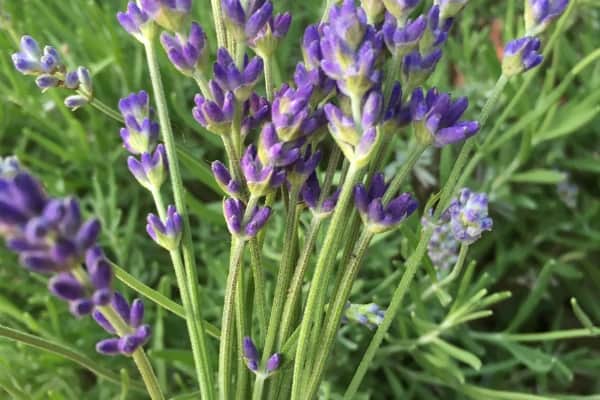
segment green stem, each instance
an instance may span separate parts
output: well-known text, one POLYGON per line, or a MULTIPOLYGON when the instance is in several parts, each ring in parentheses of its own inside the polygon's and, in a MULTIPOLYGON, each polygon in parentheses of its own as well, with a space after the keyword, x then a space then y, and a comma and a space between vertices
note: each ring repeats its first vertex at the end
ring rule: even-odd
POLYGON ((255 381, 253 393, 252 398, 252 400, 262 400, 262 396, 264 387, 265 378, 259 375, 257 375, 257 377, 255 381))
POLYGON ((600 327, 595 331, 589 331, 591 329, 583 328, 581 329, 575 329, 554 331, 550 332, 532 333, 511 334, 501 333, 471 332, 470 335, 474 338, 487 341, 500 342, 510 341, 513 342, 538 342, 560 340, 600 336, 600 327))
POLYGON ((264 69, 265 89, 266 95, 269 102, 273 100, 273 75, 272 60, 272 56, 270 57, 264 57, 264 69))
POLYGON ((310 288, 303 318, 300 327, 300 331, 294 366, 292 389, 292 400, 298 400, 303 398, 301 393, 302 389, 304 368, 307 355, 307 348, 311 332, 311 327, 314 320, 320 317, 321 310, 315 309, 322 296, 326 295, 323 285, 326 280, 327 276, 331 271, 333 267, 333 260, 337 252, 341 231, 345 225, 344 218, 347 213, 355 183, 359 180, 362 170, 351 165, 341 191, 337 205, 333 214, 331 222, 326 234, 315 268, 312 284, 310 288))
POLYGON ((272 353, 274 348, 280 326, 281 318, 285 300, 285 293, 287 292, 292 274, 294 249, 296 245, 298 217, 297 206, 296 206, 301 187, 300 185, 293 185, 289 196, 290 202, 285 224, 286 229, 283 241, 283 249, 273 298, 273 302, 263 353, 263 362, 267 360, 272 353))
POLYGON ((192 77, 193 77, 197 84, 201 92, 204 97, 210 99, 212 98, 212 94, 208 84, 208 82, 206 78, 200 69, 196 69, 193 73, 192 77))
POLYGON ((421 300, 427 300, 430 296, 438 291, 452 282, 457 278, 461 271, 465 261, 468 252, 469 246, 468 244, 462 244, 459 253, 458 258, 451 272, 443 279, 439 282, 435 283, 425 290, 421 296, 421 300))
POLYGON ((211 6, 213 15, 214 25, 216 33, 217 39, 217 44, 219 48, 226 46, 227 40, 227 36, 225 28, 221 5, 221 0, 211 0, 211 6))
POLYGON ((89 104, 93 107, 107 116, 119 122, 123 123, 124 121, 120 113, 119 113, 115 110, 98 99, 97 98, 93 98, 90 102, 89 104))
MULTIPOLYGON (((237 285, 235 294, 235 315, 238 345, 238 352, 240 352, 243 347, 243 340, 244 336, 248 336, 247 320, 248 314, 252 314, 247 310, 245 298, 245 283, 243 261, 243 257, 242 257, 238 271, 237 285)), ((237 358, 238 363, 236 379, 236 399, 242 400, 247 398, 246 393, 248 388, 250 371, 247 369, 241 354, 237 358)))
MULTIPOLYGON (((197 335, 190 338, 193 346, 197 346, 202 362, 197 364, 200 389, 205 400, 212 400, 214 396, 213 390, 212 373, 206 342, 206 334, 199 310, 199 299, 198 280, 191 234, 191 228, 185 200, 185 193, 178 160, 175 140, 169 117, 167 104, 154 44, 153 38, 148 38, 144 44, 162 135, 168 158, 171 181, 176 208, 183 221, 183 236, 181 248, 185 270, 180 273, 182 280, 178 280, 178 283, 187 284, 187 291, 189 291, 190 302, 189 306, 192 311, 193 319, 197 328, 197 335)), ((185 286, 179 288, 182 293, 186 291, 185 286)))
MULTIPOLYGON (((132 357, 140 373, 152 400, 165 400, 161 390, 157 379, 153 369, 142 347, 139 347, 133 352, 132 357)), ((105 316, 108 321, 115 329, 118 335, 122 337, 131 333, 131 329, 125 322, 110 306, 103 306, 98 307, 101 313, 105 316)))
POLYGON ((253 238, 250 242, 251 265, 254 283, 254 298, 256 305, 258 317, 259 337, 259 343, 264 343, 264 341, 267 329, 267 312, 265 296, 266 295, 265 286, 265 280, 264 271, 262 265, 262 258, 260 244, 258 238, 253 238))
MULTIPOLYGON (((121 378, 116 374, 99 366, 97 362, 77 352, 66 346, 61 345, 31 334, 0 325, 0 336, 53 354, 72 361, 96 375, 116 385, 121 385, 121 378)), ((130 382, 131 387, 135 390, 141 392, 146 392, 143 384, 136 382, 130 382)))

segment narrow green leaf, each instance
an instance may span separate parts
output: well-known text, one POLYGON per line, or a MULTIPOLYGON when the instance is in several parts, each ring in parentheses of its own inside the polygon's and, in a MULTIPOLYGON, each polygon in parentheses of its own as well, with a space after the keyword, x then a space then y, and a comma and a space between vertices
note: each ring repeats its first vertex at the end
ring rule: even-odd
POLYGON ((480 359, 475 355, 465 350, 451 344, 441 339, 437 338, 431 342, 441 350, 445 352, 450 356, 471 366, 473 369, 478 370, 481 368, 482 364, 480 359))
POLYGON ((558 184, 566 179, 566 175, 562 172, 557 171, 553 170, 543 169, 533 169, 522 173, 514 174, 510 179, 511 181, 521 183, 549 184, 558 184))
POLYGON ((582 325, 590 331, 590 333, 594 333, 600 330, 600 328, 595 327, 593 323, 589 317, 585 312, 579 305, 575 297, 571 297, 570 301, 573 311, 575 315, 582 325))

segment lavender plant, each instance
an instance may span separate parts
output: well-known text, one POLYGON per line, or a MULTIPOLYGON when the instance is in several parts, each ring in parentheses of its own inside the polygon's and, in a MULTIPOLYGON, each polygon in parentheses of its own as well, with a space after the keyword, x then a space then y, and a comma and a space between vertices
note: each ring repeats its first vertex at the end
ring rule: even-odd
MULTIPOLYGON (((510 79, 518 79, 542 63, 547 28, 564 13, 569 1, 526 1, 524 34, 507 42, 497 82, 479 114, 468 107, 470 101, 434 87, 438 65, 469 1, 347 0, 327 2, 321 21, 305 27, 301 41, 287 35, 293 23, 291 13, 276 14, 271 0, 212 0, 211 5, 215 33, 193 21, 192 0, 131 0, 115 19, 144 50, 151 86, 123 96, 115 109, 100 101, 92 87, 92 75, 86 67, 69 70, 56 49, 46 46, 42 51, 34 38, 24 35, 12 60, 17 71, 32 76, 43 91, 60 87, 72 92, 63 102, 72 111, 88 105, 123 125, 119 133, 133 180, 145 189, 154 205, 148 212, 146 230, 149 238, 169 256, 181 300, 181 306, 125 273, 118 277, 162 308, 177 312, 185 321, 197 391, 188 398, 216 399, 311 399, 319 396, 337 340, 348 325, 366 328, 370 340, 339 398, 356 399, 363 379, 386 338, 401 332, 403 351, 414 351, 414 364, 428 372, 428 382, 454 388, 465 383, 465 375, 455 367, 459 361, 478 371, 482 364, 472 345, 464 349, 442 339, 447 332, 491 315, 489 307, 511 295, 505 292, 489 294, 485 288, 465 293, 475 262, 467 263, 470 248, 493 228, 494 199, 483 188, 462 188, 495 137, 486 125, 510 79), (213 161, 210 169, 222 197, 222 214, 230 236, 229 264, 222 290, 221 318, 213 325, 206 311, 206 288, 200 282, 195 224, 205 222, 192 220, 183 174, 184 141, 177 136, 161 75, 172 71, 160 67, 158 41, 173 68, 198 88, 186 113, 223 146, 225 158, 213 161), (389 237, 411 238, 387 305, 359 296, 361 268, 370 258, 369 247, 389 237), (450 155, 458 152, 440 189, 426 199, 411 182, 412 172, 424 153, 441 151, 450 155), (293 74, 275 73, 277 48, 284 42, 301 42, 293 74), (422 312, 424 302, 434 296, 442 306, 434 316, 422 312), (393 159, 396 147, 402 146, 406 156, 400 166, 393 159), (449 293, 458 277, 462 280, 455 297, 449 293), (269 266, 276 245, 276 269, 269 266)), ((144 304, 139 298, 130 302, 114 288, 114 267, 99 245, 100 224, 96 218, 84 223, 78 200, 50 197, 35 178, 12 157, 0 164, 0 232, 26 269, 47 275, 50 292, 67 303, 77 318, 89 315, 111 336, 96 343, 99 354, 132 357, 151 399, 161 399, 175 387, 159 381, 143 348, 151 339, 151 328, 144 321, 144 304)), ((473 398, 488 398, 474 388, 464 393, 473 398)), ((516 393, 490 398, 530 398, 516 393)), ((598 332, 584 317, 590 335, 598 332)), ((574 305, 579 316, 586 314, 574 305)))

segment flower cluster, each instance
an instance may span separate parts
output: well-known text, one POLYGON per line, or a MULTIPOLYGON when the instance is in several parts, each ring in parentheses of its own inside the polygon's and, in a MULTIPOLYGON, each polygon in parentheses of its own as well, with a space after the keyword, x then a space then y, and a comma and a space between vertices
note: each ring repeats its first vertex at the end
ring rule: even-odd
POLYGON ((62 60, 61 56, 55 48, 50 46, 45 46, 42 51, 36 40, 26 35, 21 38, 19 52, 12 55, 13 64, 18 71, 25 75, 31 75, 36 77, 36 85, 43 91, 53 88, 61 87, 78 92, 76 94, 66 97, 64 102, 67 107, 73 110, 85 105, 93 99, 93 92, 92 79, 88 69, 81 66, 74 70, 68 71, 62 60))
POLYGON ((281 362, 282 355, 278 353, 273 353, 267 361, 263 370, 260 369, 260 356, 256 347, 250 337, 243 337, 243 356, 249 370, 258 375, 262 375, 266 378, 275 373, 279 369, 281 362))
MULTIPOLYGON (((122 305, 122 296, 112 290, 113 271, 110 263, 97 243, 101 228, 98 219, 83 220, 78 200, 71 198, 54 198, 48 197, 37 180, 21 168, 17 160, 11 157, 0 161, 0 233, 4 238, 9 249, 18 254, 21 264, 33 272, 52 275, 48 282, 48 289, 57 297, 68 302, 71 313, 78 318, 92 313, 99 314, 99 310, 113 308, 128 323, 132 322, 129 317, 125 318, 122 305)), ((134 335, 139 341, 120 333, 120 353, 130 354, 147 341, 151 331, 147 326, 134 335)), ((135 323, 139 326, 143 315, 136 311, 135 323)), ((98 351, 108 354, 107 348, 99 345, 98 351)), ((135 308, 144 307, 139 300, 135 308)))
POLYGON ((117 12, 117 19, 120 25, 130 34, 140 42, 145 43, 153 38, 155 31, 155 23, 167 30, 175 32, 181 31, 191 9, 191 0, 143 0, 138 2, 130 1, 125 12, 117 12))
POLYGON ((368 190, 363 184, 359 184, 355 187, 354 196, 356 206, 363 221, 369 230, 374 233, 378 233, 393 229, 399 226, 400 223, 409 216, 417 209, 418 205, 417 201, 408 193, 403 193, 384 205, 383 198, 386 193, 388 186, 382 173, 377 173, 374 176, 368 190))
POLYGON ((345 323, 353 322, 364 326, 371 330, 376 329, 381 323, 385 315, 385 311, 378 305, 374 303, 364 304, 356 304, 347 302, 343 313, 342 322, 345 323))
POLYGON ((447 212, 442 214, 439 221, 432 221, 430 217, 424 216, 421 221, 423 227, 427 228, 432 230, 432 235, 428 243, 428 256, 435 267, 441 270, 447 270, 454 266, 458 258, 458 252, 460 243, 453 235, 451 227, 449 223, 451 215, 447 212))
POLYGON ((570 0, 526 0, 525 5, 525 23, 527 32, 530 32, 535 34, 540 33, 546 29, 552 21, 559 17, 565 10, 570 0))

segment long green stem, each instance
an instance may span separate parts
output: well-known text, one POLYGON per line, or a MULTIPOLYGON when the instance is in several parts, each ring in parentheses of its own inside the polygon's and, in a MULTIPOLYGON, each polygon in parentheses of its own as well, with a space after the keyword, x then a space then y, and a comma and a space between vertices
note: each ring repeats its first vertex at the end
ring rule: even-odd
POLYGON ((581 329, 575 329, 554 331, 550 332, 530 333, 513 334, 501 333, 473 332, 469 334, 474 338, 487 341, 500 342, 510 341, 513 342, 538 342, 560 340, 600 336, 600 327, 595 331, 589 331, 591 329, 583 328, 581 329))
MULTIPOLYGON (((170 121, 166 99, 163 87, 153 38, 148 38, 144 44, 162 135, 168 158, 171 181, 176 208, 183 221, 183 236, 181 248, 185 270, 183 281, 177 283, 187 284, 187 290, 189 291, 191 314, 197 326, 197 335, 189 339, 198 348, 202 361, 197 364, 200 388, 203 399, 212 400, 214 396, 212 377, 212 370, 206 344, 206 334, 199 310, 199 299, 198 280, 191 233, 191 228, 185 200, 185 193, 178 160, 175 140, 170 121)), ((180 288, 181 293, 185 293, 185 286, 180 288)))
POLYGON ((99 111, 103 113, 107 116, 117 121, 122 123, 123 119, 121 115, 115 110, 98 99, 97 98, 93 98, 90 103, 91 106, 95 108, 99 111))
POLYGON ((300 327, 300 332, 295 361, 294 366, 292 389, 292 400, 298 400, 303 398, 301 392, 303 382, 304 366, 307 355, 307 348, 313 322, 316 318, 320 317, 321 310, 316 309, 321 296, 325 295, 325 289, 323 285, 326 280, 328 273, 333 269, 333 259, 337 253, 340 234, 345 225, 344 220, 351 199, 354 186, 361 175, 361 170, 351 165, 341 191, 338 202, 324 240, 321 251, 318 258, 312 283, 308 296, 304 314, 300 327))
MULTIPOLYGON (((31 334, 0 325, 0 337, 6 338, 53 354, 72 361, 96 375, 116 385, 121 385, 120 377, 116 374, 99 366, 98 363, 62 344, 51 342, 45 339, 31 334)), ((145 392, 144 385, 138 382, 130 382, 131 388, 140 392, 145 392)))
POLYGON ((265 90, 268 101, 272 101, 273 97, 273 88, 274 90, 273 81, 273 56, 264 58, 264 68, 265 90))
MULTIPOLYGON (((157 379, 153 369, 142 347, 139 347, 133 352, 132 357, 140 373, 152 400, 165 400, 161 390, 157 379)), ((120 337, 130 334, 131 329, 113 309, 109 306, 98 307, 109 323, 113 326, 120 337)))
POLYGON ((253 238, 250 242, 251 265, 254 283, 254 298, 256 305, 258 317, 259 336, 259 340, 258 342, 262 344, 265 338, 267 329, 267 312, 265 296, 266 295, 265 286, 265 280, 264 271, 262 265, 262 257, 258 238, 253 238))
POLYGON ((224 22, 221 5, 221 0, 211 0, 211 6, 213 15, 213 19, 217 38, 217 44, 219 48, 224 47, 227 42, 227 37, 224 22))

